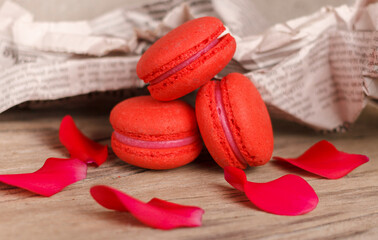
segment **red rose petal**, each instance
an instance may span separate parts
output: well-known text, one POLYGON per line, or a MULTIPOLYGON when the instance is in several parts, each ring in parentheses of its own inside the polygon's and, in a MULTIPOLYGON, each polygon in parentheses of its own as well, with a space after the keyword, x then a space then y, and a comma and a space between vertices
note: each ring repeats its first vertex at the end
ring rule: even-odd
POLYGON ((246 175, 245 175, 244 171, 238 168, 227 166, 224 169, 224 176, 226 181, 235 188, 239 190, 244 192, 244 186, 247 181, 246 175))
POLYGON ((106 161, 108 155, 108 151, 107 146, 102 145, 90 139, 81 133, 76 126, 71 116, 67 115, 63 119, 60 126, 59 133, 59 137, 62 144, 66 147, 70 154, 71 158, 77 158, 87 163, 96 163, 97 166, 99 166, 106 161))
POLYGON ((233 167, 229 166, 224 168, 224 172, 226 181, 239 190, 244 191, 246 195, 253 204, 262 210, 279 215, 300 215, 312 211, 317 205, 319 200, 313 188, 303 179, 301 177, 289 174, 267 183, 255 183, 247 181, 244 171, 233 167))
POLYGON ((193 227, 200 226, 202 221, 202 217, 204 210, 198 207, 181 205, 154 198, 147 203, 142 202, 124 193, 110 187, 99 185, 91 188, 90 192, 93 198, 101 205, 106 208, 119 211, 128 211, 140 221, 147 225, 152 227, 166 230, 179 227, 193 227))
POLYGON ((49 158, 40 169, 33 173, 17 174, 0 175, 0 181, 7 184, 19 187, 44 196, 48 197, 57 193, 67 186, 83 179, 86 177, 87 165, 78 159, 69 159, 49 158))
POLYGON ((337 179, 342 177, 346 175, 354 169, 363 164, 369 161, 368 157, 364 155, 355 154, 351 154, 339 151, 328 141, 322 140, 311 147, 304 153, 297 158, 284 158, 275 156, 273 159, 285 161, 290 163, 296 166, 312 173, 331 179, 337 179))
POLYGON ((270 182, 264 183, 245 182, 244 190, 249 200, 259 208, 267 212, 280 215, 288 215, 292 216, 299 215, 312 211, 317 205, 319 200, 313 188, 302 178, 296 175, 288 174, 270 182))

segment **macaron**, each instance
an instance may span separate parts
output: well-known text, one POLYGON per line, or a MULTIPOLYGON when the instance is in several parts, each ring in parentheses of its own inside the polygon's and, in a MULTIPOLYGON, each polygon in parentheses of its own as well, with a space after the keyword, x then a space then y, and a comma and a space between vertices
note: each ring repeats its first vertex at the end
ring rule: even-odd
POLYGON ((149 84, 148 89, 152 97, 161 101, 168 101, 176 99, 185 95, 198 88, 213 78, 219 72, 223 69, 232 58, 236 48, 236 44, 234 38, 229 34, 221 35, 225 30, 225 28, 220 20, 214 17, 202 17, 187 22, 172 30, 153 44, 141 57, 137 64, 137 74, 140 79, 149 84))
POLYGON ((199 155, 202 148, 202 142, 199 133, 194 109, 188 104, 180 100, 165 102, 161 102, 154 99, 150 96, 140 96, 123 100, 113 108, 110 115, 110 122, 114 130, 111 139, 111 145, 114 153, 122 160, 130 164, 141 167, 151 169, 169 169, 178 167, 186 164, 192 161, 199 155))
POLYGON ((200 89, 197 94, 195 107, 198 124, 204 142, 209 152, 215 161, 222 167, 231 166, 243 169, 248 166, 256 166, 265 164, 270 160, 273 150, 273 133, 270 118, 266 107, 258 91, 250 80, 242 74, 236 73, 231 73, 224 77, 221 81, 215 80, 209 82, 200 89))

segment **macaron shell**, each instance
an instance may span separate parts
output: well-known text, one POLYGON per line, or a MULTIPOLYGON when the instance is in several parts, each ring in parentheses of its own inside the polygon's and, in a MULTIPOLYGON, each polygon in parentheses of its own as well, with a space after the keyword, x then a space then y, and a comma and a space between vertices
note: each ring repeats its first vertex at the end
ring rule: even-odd
POLYGON ((114 152, 120 159, 130 164, 141 167, 151 169, 159 170, 176 168, 187 164, 191 162, 200 154, 202 147, 202 143, 200 140, 192 144, 185 146, 176 148, 160 149, 146 149, 134 147, 131 147, 121 143, 115 138, 113 133, 111 141, 111 145, 114 152))
POLYGON ((146 82, 149 82, 175 66, 187 59, 200 49, 202 48, 224 31, 223 23, 218 19, 214 17, 202 17, 187 22, 172 30, 153 44, 141 57, 137 65, 137 75, 146 82))
POLYGON ((197 122, 196 121, 194 109, 188 104, 179 100, 168 102, 160 102, 154 99, 150 96, 141 96, 139 97, 129 98, 116 105, 113 109, 110 115, 110 121, 114 130, 124 135, 137 139, 151 141, 180 139, 198 134, 197 122))
POLYGON ((191 64, 159 83, 148 87, 151 95, 154 98, 161 101, 168 101, 176 99, 189 93, 201 86, 210 80, 225 67, 232 58, 236 48, 236 43, 234 39, 231 35, 226 35, 216 46, 191 64))
POLYGON ((222 126, 219 119, 216 106, 215 95, 215 81, 211 81, 200 88, 197 94, 195 107, 197 119, 200 131, 202 138, 209 152, 213 158, 222 168, 229 165, 243 169, 246 168, 246 165, 239 162, 233 153, 224 133, 222 126))
POLYGON ((221 89, 225 110, 230 123, 231 131, 241 153, 250 166, 256 166, 265 164, 270 160, 273 150, 273 134, 271 122, 266 106, 258 91, 251 81, 250 79, 239 73, 231 73, 222 79, 221 84, 221 89))

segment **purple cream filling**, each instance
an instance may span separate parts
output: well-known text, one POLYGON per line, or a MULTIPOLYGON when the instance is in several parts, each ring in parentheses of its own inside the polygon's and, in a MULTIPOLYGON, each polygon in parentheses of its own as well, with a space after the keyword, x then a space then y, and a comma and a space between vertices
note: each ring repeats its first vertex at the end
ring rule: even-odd
POLYGON ((215 81, 215 99, 217 111, 219 119, 227 140, 235 156, 240 162, 245 164, 248 165, 247 162, 242 155, 236 143, 231 131, 226 112, 224 106, 221 90, 220 83, 220 81, 215 81))
POLYGON ((152 149, 156 149, 173 148, 185 146, 193 143, 198 140, 198 136, 191 136, 181 139, 174 140, 160 141, 148 141, 131 138, 114 131, 114 135, 117 140, 122 143, 129 146, 141 148, 152 149))
POLYGON ((186 60, 169 70, 153 80, 149 82, 150 86, 158 83, 169 77, 182 69, 190 64, 196 60, 211 49, 212 48, 219 42, 219 39, 217 38, 212 41, 206 46, 195 54, 186 60))

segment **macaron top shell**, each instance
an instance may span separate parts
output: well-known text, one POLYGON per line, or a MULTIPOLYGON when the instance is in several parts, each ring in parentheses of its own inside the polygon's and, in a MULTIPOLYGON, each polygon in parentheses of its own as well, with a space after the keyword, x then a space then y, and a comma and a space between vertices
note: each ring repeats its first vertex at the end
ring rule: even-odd
POLYGON ((150 141, 159 141, 180 139, 198 134, 197 125, 194 109, 188 104, 179 100, 168 102, 160 102, 154 99, 150 96, 141 96, 139 97, 129 98, 116 105, 113 109, 110 115, 110 122, 116 132, 135 139, 150 141))
POLYGON ((232 73, 223 78, 221 81, 212 81, 203 86, 198 92, 196 102, 196 111, 199 127, 206 146, 216 162, 221 166, 232 166, 244 169, 247 165, 254 166, 262 165, 269 161, 273 150, 273 133, 270 118, 265 105, 259 93, 250 80, 241 74, 237 73, 232 73), (216 84, 220 84, 220 89, 222 97, 224 108, 233 138, 238 148, 244 159, 244 162, 240 162, 234 154, 221 125, 216 106, 215 93, 216 84))
POLYGON ((137 75, 147 83, 169 70, 178 64, 186 60, 219 36, 225 29, 222 22, 218 19, 214 17, 204 17, 196 19, 187 22, 174 29, 154 43, 141 57, 137 65, 137 75))

